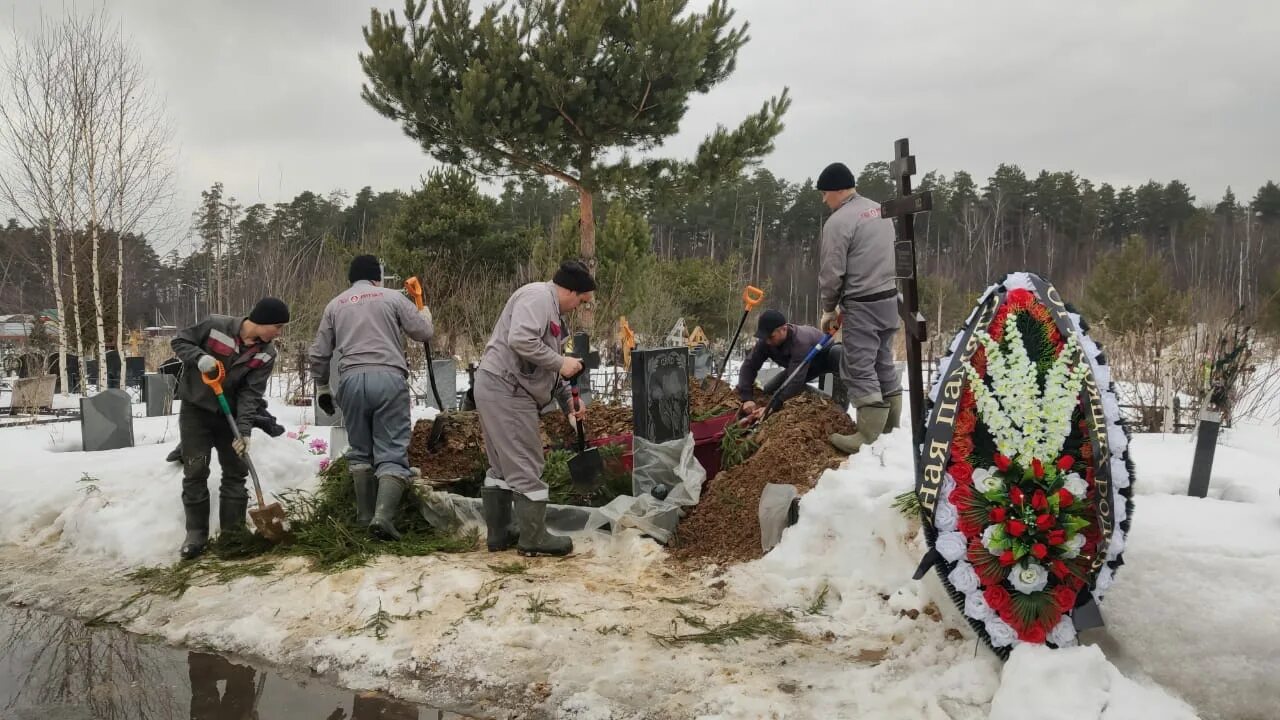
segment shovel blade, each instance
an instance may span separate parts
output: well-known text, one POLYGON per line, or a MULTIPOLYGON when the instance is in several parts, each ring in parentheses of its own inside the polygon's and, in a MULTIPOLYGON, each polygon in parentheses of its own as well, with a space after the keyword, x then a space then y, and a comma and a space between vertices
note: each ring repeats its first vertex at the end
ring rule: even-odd
POLYGON ((447 423, 447 419, 443 413, 435 417, 433 421, 430 435, 427 443, 429 451, 434 451, 438 449, 442 443, 447 423))
POLYGON ((283 508, 279 503, 272 503, 267 505, 251 509, 247 512, 253 524, 259 535, 272 542, 280 542, 285 538, 286 532, 284 525, 285 515, 283 508))
POLYGON ((599 486, 603 468, 603 460, 597 448, 590 448, 569 459, 568 465, 571 482, 575 489, 582 492, 594 490, 599 486))

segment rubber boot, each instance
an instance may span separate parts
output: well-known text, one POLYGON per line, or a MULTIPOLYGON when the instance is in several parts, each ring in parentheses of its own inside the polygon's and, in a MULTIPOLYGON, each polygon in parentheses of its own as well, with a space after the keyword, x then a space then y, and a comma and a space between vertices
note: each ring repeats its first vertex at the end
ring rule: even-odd
POLYGON ((535 556, 540 554, 556 556, 564 556, 572 552, 573 546, 571 538, 549 534, 547 530, 545 517, 547 501, 534 501, 519 493, 513 493, 514 512, 519 530, 519 537, 517 545, 519 554, 523 556, 535 556))
POLYGON ((895 429, 901 426, 900 418, 902 410, 903 400, 902 393, 898 393, 885 398, 889 405, 888 415, 884 427, 883 434, 889 434, 895 429))
POLYGON ((887 421, 890 410, 889 403, 883 401, 858 407, 856 421, 858 429, 853 435, 832 434, 829 439, 830 443, 838 450, 851 455, 857 453, 862 446, 873 443, 881 435, 887 421))
POLYGON ((181 463, 183 459, 182 454, 182 445, 179 444, 166 456, 165 461, 171 463, 181 463))
POLYGON ((497 552, 509 549, 517 543, 520 531, 513 524, 513 491, 496 487, 483 487, 481 491, 483 510, 487 531, 487 547, 490 552, 497 552))
POLYGON ((194 559, 204 552, 208 543, 209 527, 210 501, 206 499, 202 503, 184 506, 186 535, 180 550, 180 557, 184 560, 194 559))
POLYGON ((376 503, 374 515, 369 527, 371 534, 375 537, 382 540, 399 540, 401 536, 394 524, 395 519, 404 490, 405 479, 393 476, 377 477, 377 490, 376 503))
POLYGON ((220 529, 221 534, 228 537, 232 534, 239 534, 246 533, 246 514, 248 503, 247 497, 233 499, 221 498, 219 511, 220 529))
POLYGON ((378 482, 374 475, 374 468, 367 466, 352 467, 351 472, 354 491, 357 517, 357 524, 362 527, 368 527, 373 518, 378 492, 378 482))

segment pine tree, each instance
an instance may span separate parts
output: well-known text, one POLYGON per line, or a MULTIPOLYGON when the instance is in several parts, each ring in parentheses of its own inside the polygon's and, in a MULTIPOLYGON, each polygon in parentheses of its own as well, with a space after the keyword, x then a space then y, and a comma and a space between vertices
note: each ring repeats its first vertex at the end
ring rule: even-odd
POLYGON ((526 0, 488 5, 474 18, 469 0, 434 0, 429 7, 425 0, 406 0, 403 22, 395 12, 374 12, 363 34, 369 49, 359 57, 368 81, 361 95, 378 112, 395 121, 435 159, 485 175, 502 174, 554 176, 579 192, 581 255, 593 266, 595 254, 594 196, 603 189, 729 177, 771 151, 790 101, 785 90, 732 130, 719 127, 704 140, 693 161, 632 160, 625 153, 650 151, 677 132, 692 93, 705 94, 734 71, 738 50, 748 41, 745 24, 736 28, 726 0, 714 0, 704 12, 686 12, 687 0, 526 0))

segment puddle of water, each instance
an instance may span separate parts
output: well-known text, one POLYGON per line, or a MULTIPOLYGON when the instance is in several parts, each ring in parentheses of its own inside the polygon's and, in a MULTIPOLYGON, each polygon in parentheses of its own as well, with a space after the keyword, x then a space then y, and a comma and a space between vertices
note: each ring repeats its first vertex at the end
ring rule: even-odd
POLYGON ((171 720, 179 717, 194 720, 245 720, 261 718, 275 720, 465 720, 464 716, 416 705, 376 694, 346 690, 309 678, 294 676, 211 653, 176 649, 111 627, 91 628, 72 618, 0 605, 0 720, 171 720))

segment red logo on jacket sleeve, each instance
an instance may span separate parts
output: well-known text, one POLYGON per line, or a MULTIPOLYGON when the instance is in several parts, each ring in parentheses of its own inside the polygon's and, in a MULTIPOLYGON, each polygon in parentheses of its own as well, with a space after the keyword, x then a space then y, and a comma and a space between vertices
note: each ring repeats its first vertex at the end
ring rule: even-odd
POLYGON ((554 321, 550 323, 550 329, 553 335, 558 338, 561 334, 561 326, 554 321))

